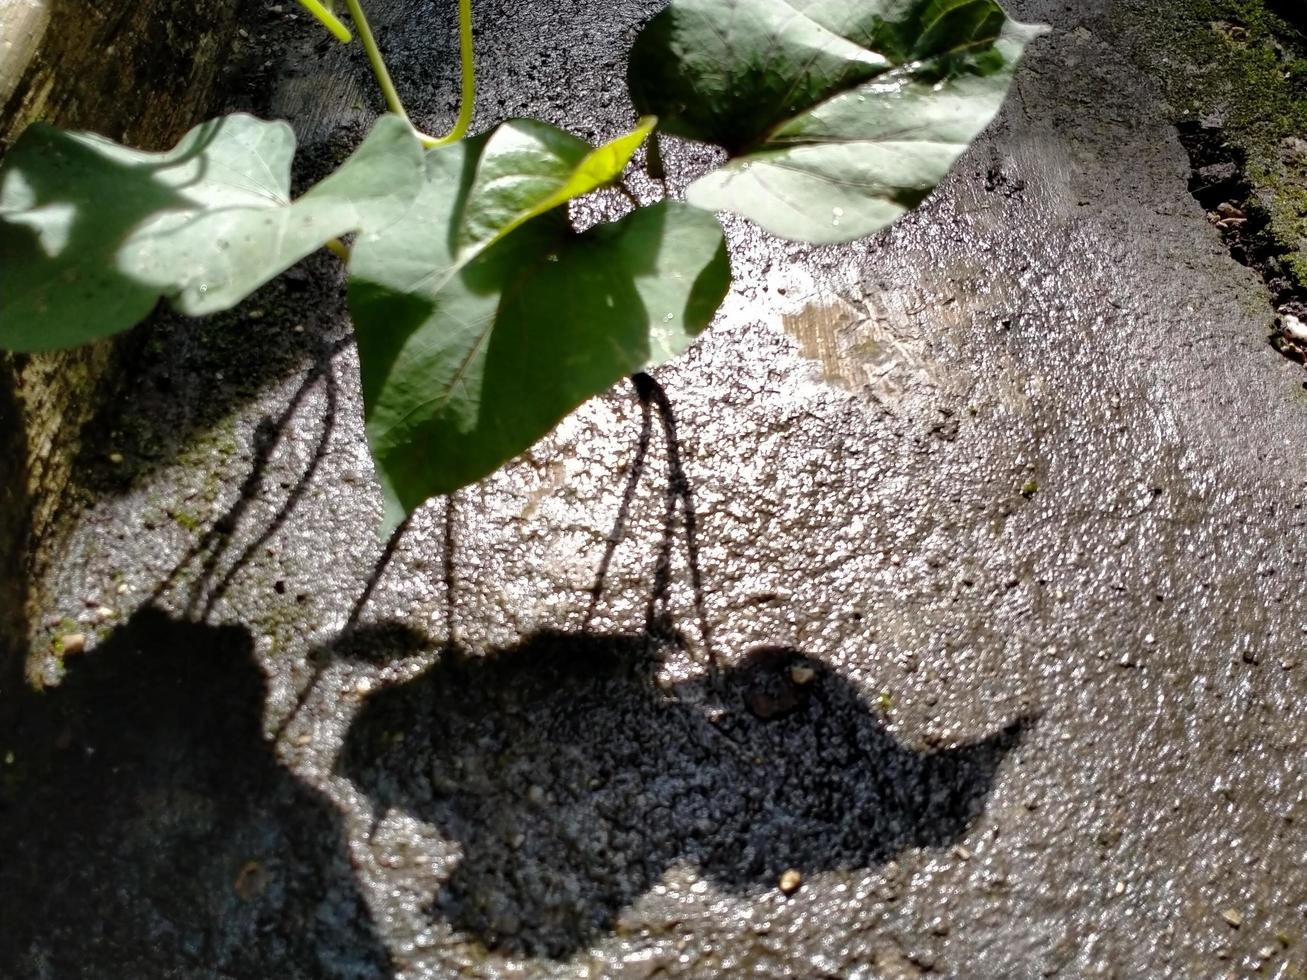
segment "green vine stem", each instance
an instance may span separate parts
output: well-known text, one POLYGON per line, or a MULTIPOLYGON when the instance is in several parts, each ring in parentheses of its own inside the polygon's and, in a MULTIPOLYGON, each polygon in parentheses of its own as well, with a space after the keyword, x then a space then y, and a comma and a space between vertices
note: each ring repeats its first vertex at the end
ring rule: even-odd
POLYGON ((358 33, 373 72, 390 111, 407 121, 409 117, 399 97, 362 8, 358 0, 345 0, 352 21, 358 33))
MULTIPOLYGON (((462 80, 461 102, 459 115, 451 131, 443 137, 433 137, 416 130, 417 136, 426 148, 446 145, 463 138, 469 127, 474 106, 475 90, 474 58, 471 16, 471 0, 459 0, 460 61, 462 80)), ((411 123, 382 57, 359 0, 345 0, 349 14, 362 43, 374 74, 390 111, 411 123)))
MULTIPOLYGON (((461 97, 459 114, 450 132, 442 137, 432 137, 414 128, 415 133, 425 148, 448 145, 463 138, 469 129, 475 102, 475 74, 471 6, 471 0, 459 0, 459 41, 461 80, 461 97)), ((359 36, 373 72, 390 111, 412 125, 382 56, 359 0, 345 0, 350 17, 359 36)), ((300 4, 344 44, 352 39, 350 32, 320 0, 299 0, 300 4)), ((326 248, 343 261, 349 261, 350 249, 337 238, 326 243, 326 248)))
POLYGON ((475 101, 475 74, 471 8, 472 0, 459 0, 459 35, 461 86, 460 109, 455 124, 447 135, 436 140, 430 145, 437 146, 449 144, 463 138, 466 134, 471 122, 475 101))
POLYGON ((328 9, 318 0, 299 0, 300 4, 316 19, 342 43, 347 43, 352 40, 352 36, 346 26, 328 9))

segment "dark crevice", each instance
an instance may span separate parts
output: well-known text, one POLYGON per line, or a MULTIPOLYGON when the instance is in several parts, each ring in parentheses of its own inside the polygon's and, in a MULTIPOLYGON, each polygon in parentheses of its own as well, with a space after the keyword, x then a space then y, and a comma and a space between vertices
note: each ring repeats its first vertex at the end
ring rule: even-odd
POLYGON ((28 637, 27 606, 30 578, 28 564, 31 507, 27 467, 28 449, 25 428, 22 423, 20 402, 15 386, 15 373, 0 359, 0 698, 8 697, 8 692, 21 686, 28 637))
POLYGON ((1307 5, 1303 4, 1302 0, 1268 0, 1268 7, 1301 35, 1307 36, 1307 5))
POLYGON ((1222 128, 1195 121, 1188 121, 1177 124, 1180 140, 1190 158, 1189 191, 1207 212, 1233 258, 1258 273, 1267 289, 1271 305, 1276 315, 1275 328, 1268 339, 1274 348, 1293 360, 1307 365, 1307 337, 1296 336, 1293 327, 1294 319, 1307 325, 1307 288, 1295 278, 1285 261, 1286 249, 1269 233, 1267 213, 1256 202, 1256 189, 1246 175, 1246 153, 1239 147, 1227 142, 1222 128))

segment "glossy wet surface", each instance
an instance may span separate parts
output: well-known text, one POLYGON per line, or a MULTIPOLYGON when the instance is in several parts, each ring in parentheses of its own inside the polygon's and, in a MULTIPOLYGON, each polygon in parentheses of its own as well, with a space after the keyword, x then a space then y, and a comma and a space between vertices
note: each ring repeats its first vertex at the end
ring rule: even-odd
MULTIPOLYGON (((683 360, 658 372, 663 411, 625 385, 584 408, 500 476, 422 511, 383 568, 372 528, 380 510, 360 436, 355 366, 335 293, 311 300, 334 273, 325 259, 196 331, 169 322, 86 465, 91 504, 70 542, 49 609, 114 644, 139 621, 119 626, 187 558, 158 603, 224 637, 231 661, 268 678, 262 752, 241 732, 193 745, 200 798, 228 800, 221 772, 304 802, 240 811, 263 835, 225 834, 208 808, 195 811, 215 909, 150 890, 184 859, 148 855, 170 808, 138 803, 140 819, 113 823, 142 874, 105 862, 146 935, 198 934, 202 947, 173 946, 184 977, 244 976, 237 902, 275 938, 295 931, 308 959, 266 953, 277 976, 1088 976, 1291 976, 1305 967, 1303 561, 1307 374, 1267 346, 1268 308, 1255 277, 1232 261, 1188 190, 1188 160, 1151 86, 1116 53, 1105 4, 1030 3, 1013 7, 1056 28, 1034 48, 1000 119, 919 212, 879 238, 840 249, 795 249, 730 224, 738 286, 717 328, 683 360), (326 887, 251 890, 244 867, 303 852, 326 887), (354 922, 329 942, 302 922, 354 922)), ((621 57, 646 9, 485 4, 480 6, 482 120, 528 111, 600 139, 626 124, 621 57)), ((395 5, 397 73, 421 123, 435 130, 453 90, 449 13, 395 5)), ((55 901, 49 928, 0 945, 32 974, 91 909, 55 901)), ((338 111, 304 128, 322 161, 356 136, 347 85, 338 111)), ((82 728, 53 752, 114 754, 133 737, 120 724, 82 728)), ((57 976, 161 975, 115 953, 91 953, 57 976)), ((296 52, 273 103, 286 113, 313 88, 313 67, 296 52)), ((117 792, 141 801, 164 763, 145 755, 117 792)), ((91 848, 49 848, 50 874, 102 864, 91 848)), ((11 792, 1 817, 26 827, 41 793, 11 792)), ((694 164, 694 153, 670 147, 668 167, 694 164)))

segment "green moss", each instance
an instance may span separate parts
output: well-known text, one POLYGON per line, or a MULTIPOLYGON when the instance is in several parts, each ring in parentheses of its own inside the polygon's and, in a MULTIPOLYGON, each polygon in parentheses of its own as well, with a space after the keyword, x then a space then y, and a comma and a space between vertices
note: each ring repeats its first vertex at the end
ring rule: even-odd
POLYGON ((175 522, 184 529, 193 533, 198 531, 202 524, 201 518, 187 511, 178 509, 171 512, 170 515, 175 522))
POLYGON ((1136 61, 1157 80, 1180 122, 1219 118, 1226 141, 1244 152, 1246 176, 1256 190, 1246 204, 1250 212, 1266 219, 1267 231, 1284 255, 1285 266, 1300 284, 1307 285, 1307 159, 1294 152, 1290 140, 1307 138, 1307 38, 1268 9, 1264 0, 1184 0, 1161 5, 1152 0, 1133 0, 1123 5, 1122 41, 1130 48, 1136 61))

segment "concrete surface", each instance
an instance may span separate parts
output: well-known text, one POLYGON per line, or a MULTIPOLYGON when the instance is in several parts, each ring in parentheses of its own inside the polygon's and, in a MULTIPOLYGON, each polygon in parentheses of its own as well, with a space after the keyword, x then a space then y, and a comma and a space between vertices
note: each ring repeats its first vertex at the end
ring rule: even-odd
MULTIPOLYGON (((355 367, 332 260, 319 256, 230 315, 155 328, 130 395, 104 412, 101 442, 82 463, 85 506, 56 579, 45 638, 86 631, 94 647, 81 658, 37 650, 31 673, 63 685, 22 697, 4 751, 0 886, 11 926, 0 933, 0 973, 25 977, 1146 977, 1301 976, 1307 968, 1303 564, 1307 375, 1267 345, 1271 313, 1256 277, 1233 261, 1187 189, 1188 163, 1157 90, 1118 53, 1122 5, 1028 1, 1013 11, 1056 28, 1034 47, 1000 119, 922 209, 879 238, 840 249, 796 249, 730 224, 738 286, 713 333, 639 396, 629 384, 581 409, 525 457, 482 485, 424 508, 385 563, 373 528, 381 510, 361 437, 355 367)), ((527 111, 602 138, 628 121, 620 82, 624 49, 654 5, 533 5, 485 0, 476 14, 483 48, 480 122, 527 111)), ((452 10, 396 3, 380 19, 420 125, 452 118, 452 10)), ((303 97, 316 38, 270 15, 253 42, 289 55, 269 111, 303 97)), ((307 120, 309 170, 341 156, 374 102, 307 120)), ((669 168, 703 165, 693 151, 670 148, 669 168)), ((617 199, 577 210, 590 221, 617 199)))

